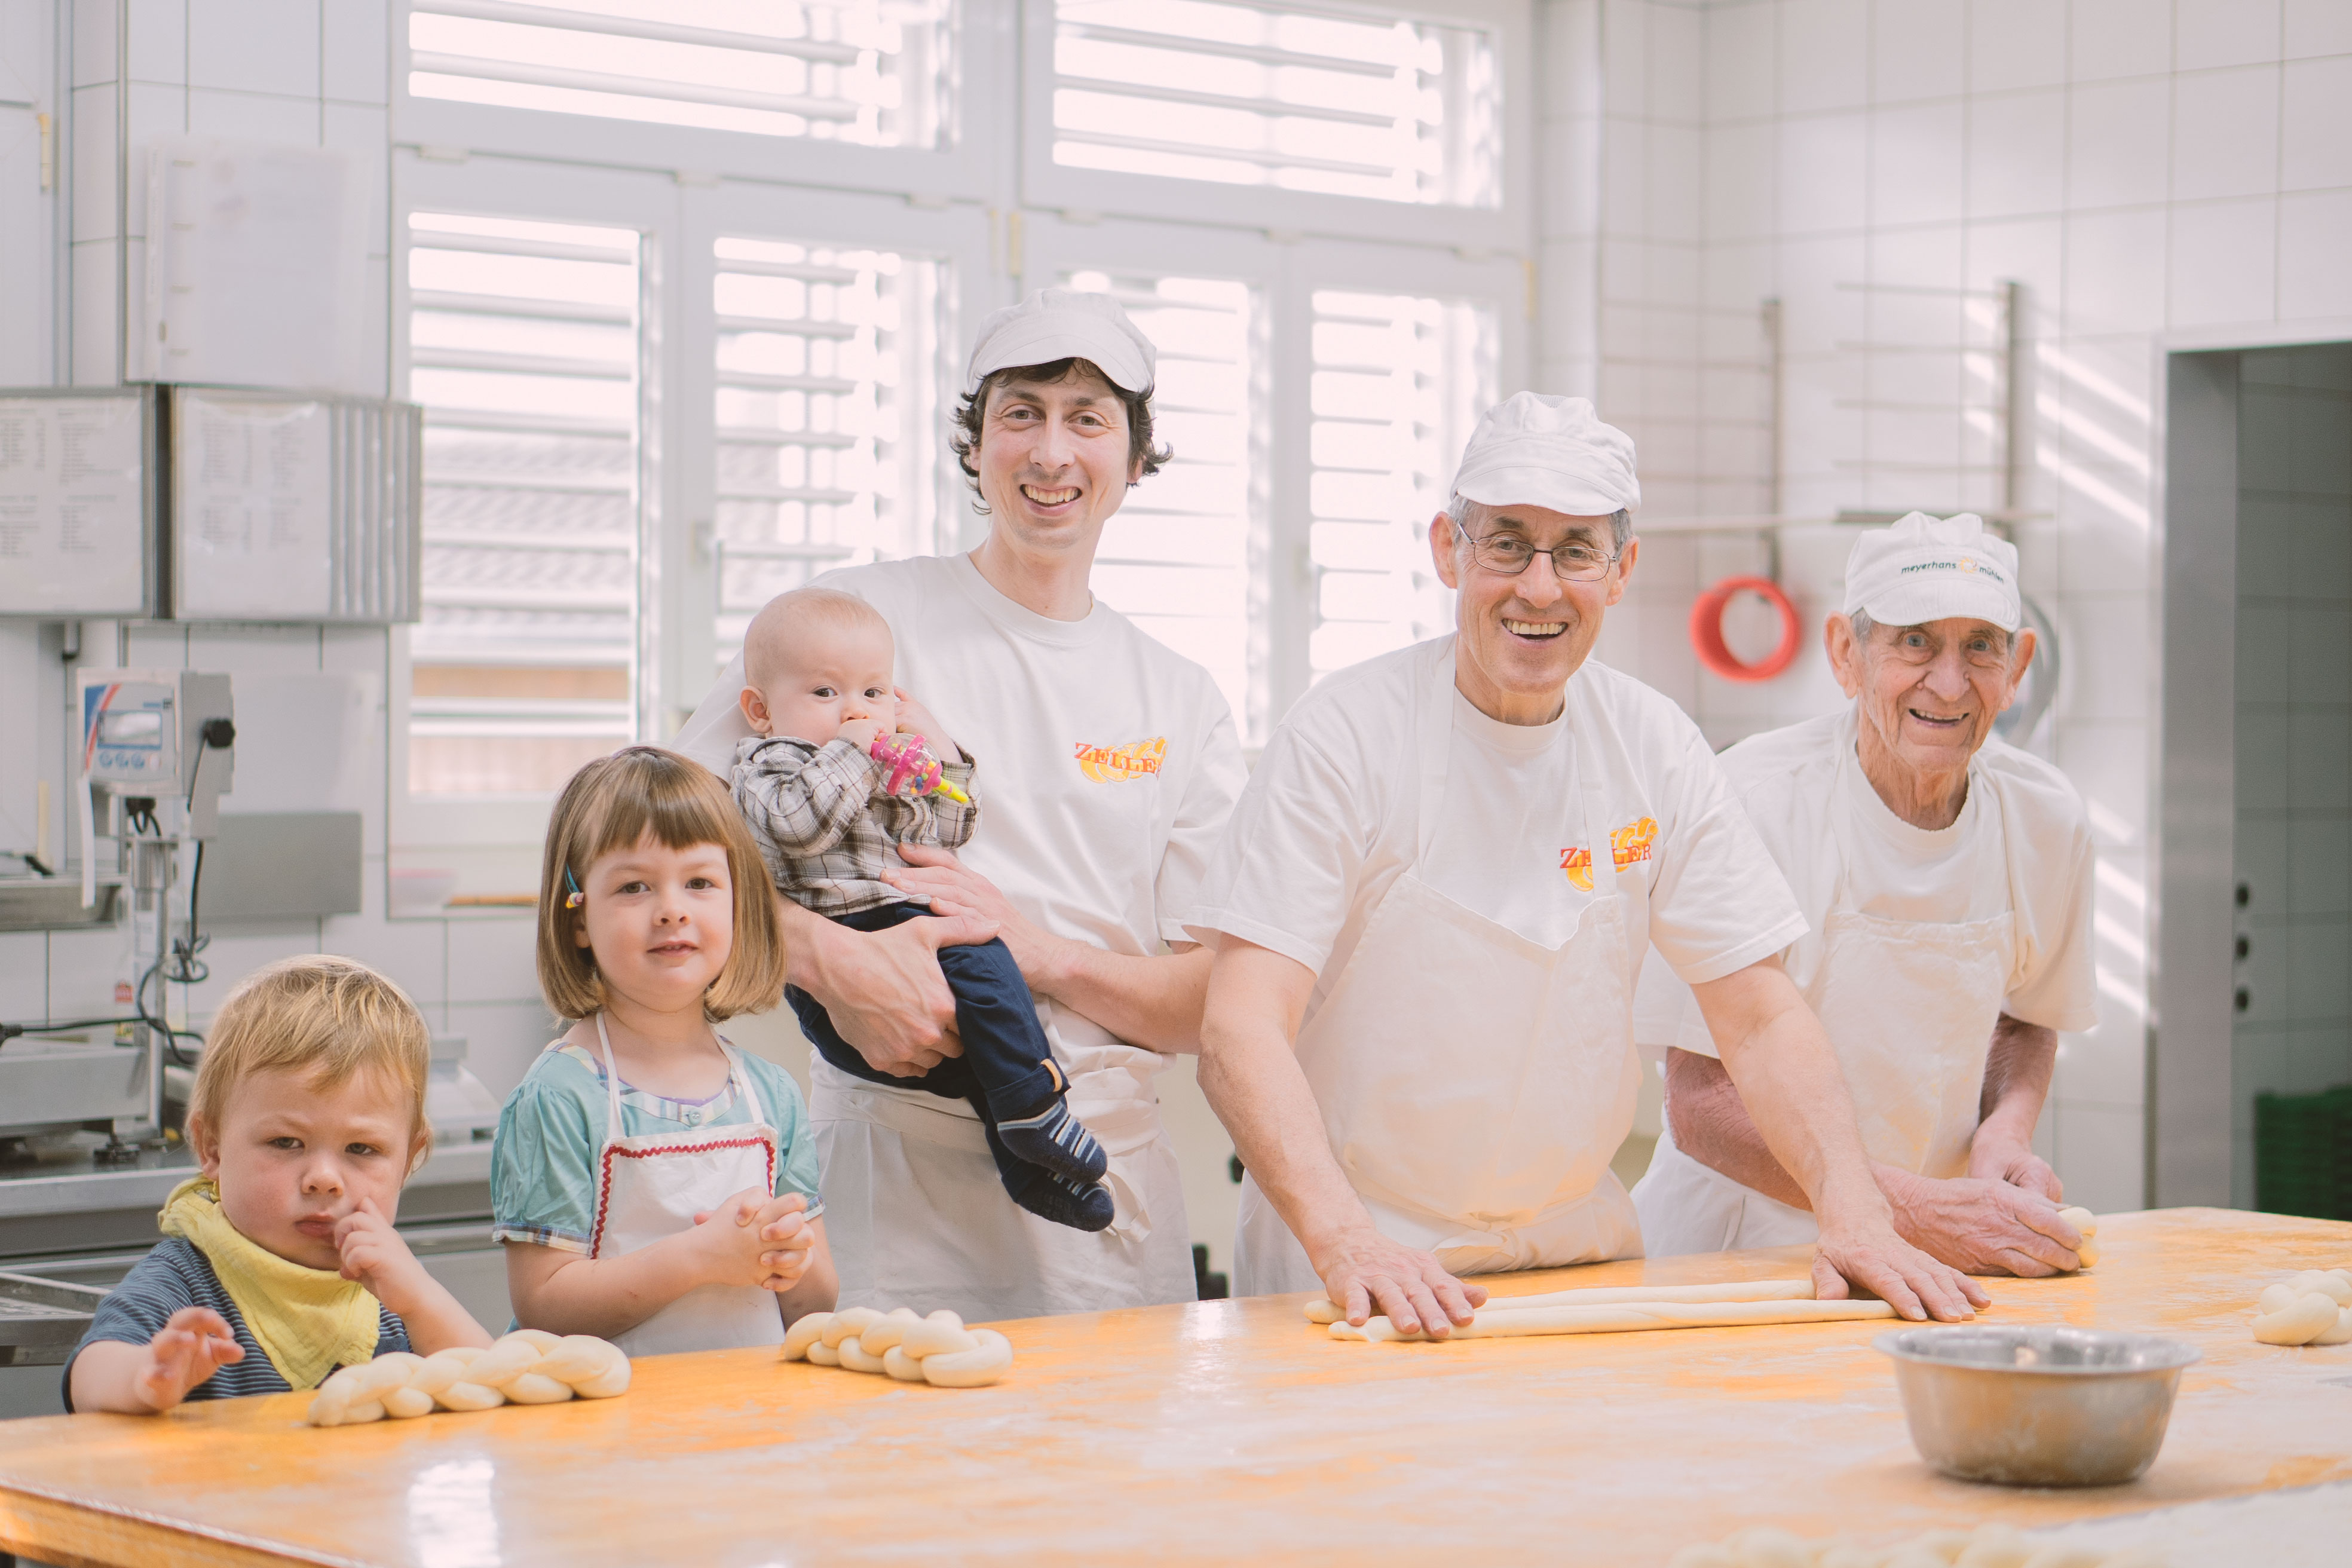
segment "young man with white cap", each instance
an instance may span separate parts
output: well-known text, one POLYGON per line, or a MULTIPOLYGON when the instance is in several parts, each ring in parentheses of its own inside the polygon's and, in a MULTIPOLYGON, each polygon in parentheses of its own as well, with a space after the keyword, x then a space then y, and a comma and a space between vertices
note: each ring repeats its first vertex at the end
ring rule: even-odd
MULTIPOLYGON (((1810 929, 1779 956, 1827 1031, 1858 1110, 1864 1142, 1903 1235, 1943 1261, 1973 1273, 2048 1274, 2075 1268, 2082 1235, 2059 1215, 2060 1181, 2030 1144, 2055 1064, 2056 1033, 2096 1023, 2092 935, 2094 859, 2085 810, 2062 773, 1992 733, 2034 654, 2034 632, 2024 626, 2015 549, 1967 513, 1941 521, 1916 513, 1857 539, 1848 564, 1843 614, 1827 617, 1827 656, 1852 703, 1835 713, 1748 739, 1723 753, 1722 769, 1794 893, 1810 929)), ((1633 1197, 1651 1255, 1803 1243, 1817 1230, 1805 1196, 1767 1149, 1686 991, 1654 967, 1643 978, 1643 1019, 1679 1020, 1663 1040, 1668 1050, 1668 1127, 1633 1197)))
MULTIPOLYGON (((1094 598, 1088 579, 1105 523, 1167 454, 1151 444, 1152 344, 1108 296, 1053 289, 991 315, 979 330, 952 445, 989 520, 987 539, 968 553, 886 562, 828 573, 817 582, 866 600, 890 625, 902 681, 988 772, 984 826, 960 856, 911 845, 887 879, 946 916, 861 933, 783 904, 791 976, 875 1069, 912 1076, 957 1053, 954 1001, 935 958, 940 946, 1000 937, 1015 956, 1069 1088, 1068 1109, 1104 1145, 1116 1215, 1108 1229, 1090 1235, 1018 1210, 997 1180, 981 1121, 964 1103, 870 1081, 814 1061, 812 1103, 843 1304, 952 1310, 982 1320, 1192 1300, 1195 1291, 1180 1176, 1151 1083, 1167 1053, 1194 1052, 1209 962, 1173 918, 1192 892, 1244 775, 1234 727, 1213 678, 1094 598)), ((741 735, 740 658, 678 736, 677 747, 723 773, 741 735)))
POLYGON ((1864 1286, 1912 1316, 1965 1317, 1982 1292, 1898 1239, 1867 1168, 1829 1048, 1773 956, 1803 933, 1803 920, 1692 724, 1667 699, 1587 657, 1637 563, 1633 447, 1584 400, 1520 393, 1482 417, 1428 538, 1438 574, 1458 595, 1457 632, 1333 675, 1298 702, 1265 751, 1186 925, 1218 945, 1202 1034, 1202 1081, 1247 1165, 1235 1265, 1244 1294, 1322 1288, 1359 1324, 1372 1311, 1442 1334, 1486 1295, 1454 1276, 1636 1256, 1643 1247, 1632 1205, 1608 1165, 1631 1124, 1640 1069, 1630 1021, 1634 976, 1652 944, 1693 984, 1770 1142, 1828 1216, 1814 1276, 1824 1297, 1864 1286))

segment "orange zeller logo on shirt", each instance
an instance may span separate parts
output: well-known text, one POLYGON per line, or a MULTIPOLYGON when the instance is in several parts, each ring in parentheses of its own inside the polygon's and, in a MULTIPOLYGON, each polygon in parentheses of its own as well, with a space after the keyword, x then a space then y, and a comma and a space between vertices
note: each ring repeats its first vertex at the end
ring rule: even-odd
POLYGON ((1160 773, 1169 746, 1165 737, 1155 738, 1108 747, 1080 742, 1076 744, 1076 757, 1084 776, 1092 781, 1108 783, 1124 782, 1160 773))
MULTIPOLYGON (((1659 826, 1654 819, 1646 816, 1613 831, 1610 836, 1613 860, 1618 870, 1652 858, 1659 826)), ((1582 892, 1592 891, 1591 853, 1588 848, 1572 847, 1560 850, 1560 866, 1571 885, 1582 892)))

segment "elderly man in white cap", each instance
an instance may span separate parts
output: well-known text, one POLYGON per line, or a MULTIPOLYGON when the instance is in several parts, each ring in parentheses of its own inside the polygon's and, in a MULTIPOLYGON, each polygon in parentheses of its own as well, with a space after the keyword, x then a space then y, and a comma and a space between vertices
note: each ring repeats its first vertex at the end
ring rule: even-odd
POLYGON ((1583 400, 1520 393, 1481 419, 1428 538, 1438 574, 1458 592, 1457 632, 1335 674, 1298 702, 1266 748, 1186 925, 1218 945, 1202 1034, 1202 1081, 1247 1165, 1235 1265, 1244 1294, 1321 1289, 1359 1324, 1373 1310, 1442 1335, 1486 1298, 1454 1277, 1639 1255, 1633 1206, 1608 1164, 1631 1125, 1639 1075, 1631 1016, 1634 976, 1653 943, 1691 984, 1769 1142, 1825 1216, 1814 1278, 1825 1298, 1860 1285, 1912 1316, 1966 1317, 1982 1291, 1898 1239, 1869 1171, 1827 1043, 1776 961, 1804 922, 1694 725, 1670 700, 1587 657, 1635 565, 1633 447, 1583 400))
MULTIPOLYGON (((2057 1032, 2096 1022, 2092 938, 2094 858, 2084 807, 2062 773, 1993 734, 2034 654, 2034 632, 2023 626, 2015 549, 1966 513, 1941 521, 1916 513, 1858 538, 1848 564, 1843 614, 1827 617, 1827 657, 1852 703, 1831 715, 1744 740, 1722 755, 1723 771, 1797 898, 1809 929, 1779 956, 1827 1031, 1856 1106, 1865 1148, 1906 1238, 1969 1273, 2043 1275, 2076 1268, 2081 1235, 2059 1215, 2060 1181, 2030 1143, 2053 1071, 2057 1032)), ((1769 1151, 1688 994, 1654 966, 1644 976, 1643 1019, 1668 1049, 1667 1130, 1633 1198, 1652 1256, 1804 1242, 1817 1230, 1806 1194, 1769 1151)))
MULTIPOLYGON (((1045 1222, 1015 1207, 996 1178, 981 1121, 964 1101, 866 1081, 814 1060, 812 1106, 842 1305, 954 1309, 969 1319, 995 1319, 1193 1300, 1195 1290, 1180 1175, 1151 1082, 1168 1053, 1194 1052, 1210 961, 1178 924, 1244 775, 1235 731, 1213 679, 1095 598, 1088 581, 1102 531, 1129 491, 1169 457, 1152 439, 1153 346, 1109 296, 1052 289, 988 317, 979 330, 952 445, 988 518, 988 537, 971 552, 851 566, 817 579, 874 605, 891 626, 898 680, 983 764, 983 826, 961 856, 909 846, 894 882, 948 915, 862 934, 782 902, 791 976, 875 1069, 912 1074, 957 1053, 954 1001, 935 960, 939 946, 1002 937, 1020 965, 1069 1088, 1068 1108, 1105 1145, 1116 1212, 1109 1230, 1091 1234, 1045 1222)), ((743 733, 740 658, 677 739, 677 746, 723 773, 743 733)))

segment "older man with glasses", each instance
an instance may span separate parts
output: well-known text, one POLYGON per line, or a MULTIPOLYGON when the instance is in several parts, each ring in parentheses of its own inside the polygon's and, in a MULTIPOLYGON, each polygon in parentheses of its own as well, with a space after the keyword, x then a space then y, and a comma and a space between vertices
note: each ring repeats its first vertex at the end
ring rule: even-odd
POLYGON ((1693 991, 1764 1142, 1822 1219, 1814 1279, 1824 1298, 1864 1288, 1913 1317, 1964 1318, 1986 1299, 1974 1284, 1900 1239, 1871 1173, 1829 1045, 1777 959, 1806 925, 1696 727, 1670 700, 1587 657, 1638 562, 1633 443, 1580 399, 1519 394, 1482 418, 1428 538, 1438 575, 1458 593, 1457 632, 1335 674, 1299 701, 1265 751, 1184 926, 1217 947, 1202 1030, 1202 1083, 1247 1167, 1235 1263, 1244 1294, 1323 1289, 1357 1324, 1375 1311, 1440 1336, 1486 1299, 1456 1277, 1639 1255, 1642 1241, 1631 1201, 1608 1163, 1630 1127, 1640 1070, 1631 1023, 1633 978, 1653 944, 1693 991))
MULTIPOLYGON (((2092 926, 2095 860, 2085 806, 2058 768, 1996 738, 1993 721, 2012 703, 2036 647, 2024 620, 2016 549, 1969 513, 1941 520, 1916 513, 1856 538, 1846 571, 1845 611, 1826 619, 1825 651, 1850 702, 1836 712, 1746 740, 1723 754, 1722 768, 1804 910, 1810 929, 1780 958, 1827 1030, 1858 1110, 1864 1140, 1903 1236, 1944 1261, 1973 1273, 2049 1274, 2076 1268, 2084 1237, 2060 1214, 2060 1179, 2031 1147, 2054 1068, 2058 1034, 2097 1023, 2092 926)), ((1643 978, 1644 1043, 1667 1045, 1667 1131, 1633 1198, 1652 1256, 1802 1243, 1815 1233, 1804 1195, 1767 1151, 1705 1024, 1678 983, 1652 967, 1643 978)))

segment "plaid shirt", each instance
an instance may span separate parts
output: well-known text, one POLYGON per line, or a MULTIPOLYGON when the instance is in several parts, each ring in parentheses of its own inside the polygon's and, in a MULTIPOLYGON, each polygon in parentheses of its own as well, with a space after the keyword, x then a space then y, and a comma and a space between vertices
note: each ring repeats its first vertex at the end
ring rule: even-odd
POLYGON ((974 798, 966 805, 940 795, 899 796, 884 793, 885 770, 856 746, 838 739, 820 746, 795 738, 751 736, 739 742, 731 787, 778 889, 821 916, 838 918, 896 902, 929 903, 928 896, 907 894, 879 879, 885 868, 905 866, 895 847, 909 841, 954 850, 969 842, 979 813, 971 760, 943 767, 944 776, 974 798))

